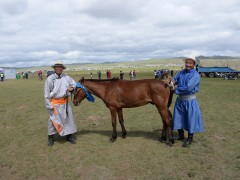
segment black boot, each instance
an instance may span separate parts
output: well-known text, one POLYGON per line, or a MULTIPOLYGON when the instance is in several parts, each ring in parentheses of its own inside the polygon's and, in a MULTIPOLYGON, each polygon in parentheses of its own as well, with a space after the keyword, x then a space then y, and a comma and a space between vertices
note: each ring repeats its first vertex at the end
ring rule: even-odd
POLYGON ((48 146, 53 146, 54 142, 54 135, 48 135, 48 146))
POLYGON ((173 138, 175 139, 173 140, 184 140, 185 139, 184 134, 184 130, 183 129, 179 129, 178 132, 178 136, 173 138))
POLYGON ((76 144, 76 140, 72 137, 72 134, 70 134, 66 136, 66 140, 72 144, 76 144))
POLYGON ((182 147, 189 147, 191 144, 193 140, 193 134, 188 133, 188 137, 183 144, 182 147))

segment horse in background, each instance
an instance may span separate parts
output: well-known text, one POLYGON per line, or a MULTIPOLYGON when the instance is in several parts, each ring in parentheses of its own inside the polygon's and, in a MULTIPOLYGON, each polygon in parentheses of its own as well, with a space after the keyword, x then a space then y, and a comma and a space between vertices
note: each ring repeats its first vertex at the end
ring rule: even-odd
POLYGON ((136 81, 114 79, 108 80, 95 80, 91 79, 86 80, 83 78, 79 80, 79 82, 83 88, 76 88, 74 94, 73 105, 78 106, 81 102, 87 95, 85 89, 94 95, 103 100, 107 108, 109 108, 111 115, 113 131, 110 141, 114 142, 117 138, 117 133, 116 129, 117 121, 117 115, 122 129, 122 137, 126 139, 127 133, 124 125, 124 121, 122 108, 130 108, 137 107, 145 105, 149 103, 155 105, 162 119, 163 124, 163 128, 162 133, 159 140, 162 142, 167 141, 168 146, 174 143, 173 137, 172 124, 172 115, 169 109, 172 101, 173 91, 170 90, 168 83, 160 80, 151 79, 135 80, 136 81), (168 141, 166 140, 168 136, 168 141))

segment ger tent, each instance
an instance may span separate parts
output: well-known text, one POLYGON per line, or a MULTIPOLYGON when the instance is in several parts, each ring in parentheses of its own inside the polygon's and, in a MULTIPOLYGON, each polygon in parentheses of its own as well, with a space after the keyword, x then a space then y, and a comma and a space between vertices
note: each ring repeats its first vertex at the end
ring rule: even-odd
POLYGON ((1 68, 0 69, 0 73, 4 73, 5 70, 1 68))
POLYGON ((0 68, 0 73, 3 73, 4 74, 4 78, 7 79, 15 79, 16 77, 16 70, 14 69, 6 69, 0 68))
POLYGON ((14 69, 6 69, 4 73, 5 77, 5 79, 15 79, 16 77, 16 70, 14 69))

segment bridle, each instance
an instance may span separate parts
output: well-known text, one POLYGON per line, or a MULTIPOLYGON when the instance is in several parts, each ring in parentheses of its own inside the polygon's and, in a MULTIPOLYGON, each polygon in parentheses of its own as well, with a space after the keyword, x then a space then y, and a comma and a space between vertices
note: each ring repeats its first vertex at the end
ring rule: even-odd
POLYGON ((74 96, 77 95, 78 91, 78 89, 81 89, 85 92, 86 96, 82 99, 87 98, 88 101, 93 102, 95 101, 95 99, 90 92, 86 89, 84 85, 79 82, 77 82, 76 87, 72 92, 71 95, 71 101, 72 99, 72 93, 74 96))
POLYGON ((77 95, 77 88, 74 88, 73 92, 72 90, 71 93, 71 101, 73 101, 72 97, 73 95, 77 95))

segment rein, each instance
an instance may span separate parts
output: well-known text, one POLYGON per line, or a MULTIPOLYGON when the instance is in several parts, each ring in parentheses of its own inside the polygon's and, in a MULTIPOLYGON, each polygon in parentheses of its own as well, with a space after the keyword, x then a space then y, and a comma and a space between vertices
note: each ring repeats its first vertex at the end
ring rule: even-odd
MULTIPOLYGON (((65 94, 66 102, 66 114, 68 117, 68 95, 67 97, 68 90, 66 90, 66 96, 65 94)), ((72 94, 72 93, 71 92, 71 94, 72 94)))

